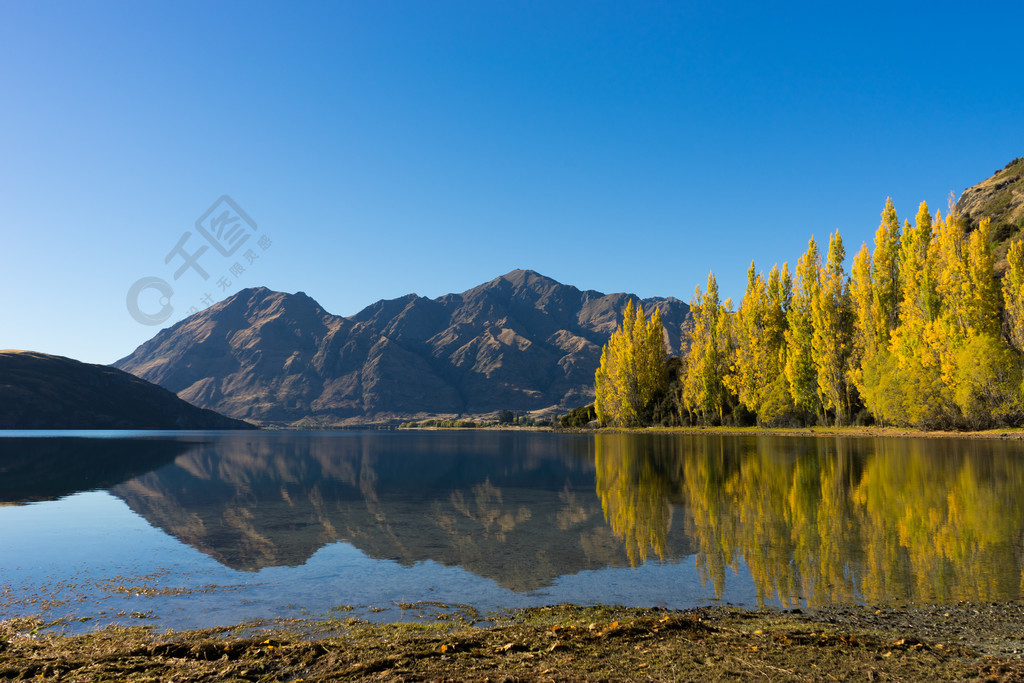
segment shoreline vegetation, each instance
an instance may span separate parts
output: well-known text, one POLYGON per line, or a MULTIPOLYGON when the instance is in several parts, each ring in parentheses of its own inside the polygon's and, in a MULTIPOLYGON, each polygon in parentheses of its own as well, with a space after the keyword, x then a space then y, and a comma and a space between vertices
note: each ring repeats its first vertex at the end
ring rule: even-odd
MULTIPOLYGON (((550 421, 564 428, 773 428, 777 434, 804 433, 806 428, 865 428, 857 435, 932 436, 945 432, 960 438, 1012 438, 1024 424, 1024 234, 988 219, 964 214, 951 202, 946 217, 921 203, 914 222, 899 220, 891 200, 886 200, 872 249, 864 242, 847 271, 847 253, 838 231, 830 235, 824 256, 813 235, 792 273, 787 263, 773 265, 767 277, 751 261, 747 274, 747 287, 737 309, 730 299, 721 302, 714 273, 709 273, 706 291, 697 287, 690 304, 691 318, 683 327, 679 356, 667 356, 666 333, 658 307, 629 299, 620 323, 603 348, 594 379, 595 401, 550 421)), ((400 425, 450 427, 490 426, 456 419, 400 425)), ((1002 173, 1017 177, 1024 173, 1024 156, 1009 163, 1002 173)))
POLYGON ((1024 619, 1024 606, 1017 603, 959 603, 951 605, 837 606, 807 610, 743 609, 729 605, 685 610, 559 605, 479 615, 467 607, 419 603, 408 606, 415 622, 383 624, 346 617, 344 606, 333 611, 339 616, 174 632, 150 627, 108 626, 83 635, 67 635, 35 618, 16 618, 0 622, 0 679, 66 680, 289 681, 364 680, 714 680, 755 678, 773 680, 1020 680, 1024 675, 1024 642, 1019 625, 1024 619))
MULTIPOLYGON (((751 261, 747 274, 747 287, 737 310, 729 298, 722 303, 714 273, 709 274, 705 292, 698 287, 690 304, 692 319, 684 334, 681 357, 667 357, 659 310, 627 305, 622 321, 603 349, 595 380, 594 418, 602 425, 619 427, 697 425, 800 427, 819 425, 886 425, 935 430, 973 430, 1024 426, 1024 239, 1019 235, 1000 242, 989 218, 971 226, 952 203, 945 218, 922 202, 914 222, 900 222, 890 199, 882 212, 873 250, 863 243, 847 272, 845 247, 838 231, 830 235, 824 258, 813 235, 792 274, 788 264, 774 265, 766 278, 751 261)), ((1023 158, 1011 162, 1007 169, 1024 170, 1023 158)))
POLYGON ((641 428, 604 428, 599 431, 606 433, 627 433, 680 434, 693 435, 710 434, 750 436, 807 437, 896 438, 986 439, 1024 440, 1024 428, 993 429, 973 431, 919 430, 913 428, 893 427, 865 427, 861 426, 839 427, 818 426, 798 428, 794 427, 732 427, 728 426, 694 427, 665 427, 654 426, 641 428))
POLYGON ((867 426, 848 426, 844 427, 824 426, 799 427, 723 426, 661 426, 629 427, 558 427, 546 425, 521 426, 483 423, 461 426, 442 424, 426 424, 405 423, 397 428, 403 430, 443 431, 452 430, 489 430, 570 433, 623 433, 646 434, 715 435, 794 437, 906 438, 979 439, 1024 440, 1024 428, 997 428, 971 431, 933 430, 923 430, 911 427, 867 426))

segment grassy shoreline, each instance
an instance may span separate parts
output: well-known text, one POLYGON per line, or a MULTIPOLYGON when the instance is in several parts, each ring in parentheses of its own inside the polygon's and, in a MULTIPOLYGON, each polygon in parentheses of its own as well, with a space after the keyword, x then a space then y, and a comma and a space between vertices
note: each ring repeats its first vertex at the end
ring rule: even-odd
POLYGON ((829 427, 821 426, 797 428, 743 427, 718 426, 712 427, 670 427, 614 428, 610 427, 594 429, 583 428, 579 429, 555 427, 513 426, 495 426, 465 428, 443 427, 404 427, 402 431, 497 431, 532 432, 587 433, 591 434, 608 433, 707 435, 730 435, 801 437, 902 438, 987 439, 992 440, 1024 440, 1024 428, 1010 428, 970 431, 917 430, 912 428, 890 427, 829 427))
POLYGON ((822 437, 835 436, 861 438, 932 438, 1024 440, 1024 428, 1015 428, 969 431, 918 430, 910 428, 888 427, 827 427, 817 426, 805 428, 726 427, 650 427, 635 429, 604 428, 598 431, 609 433, 655 433, 678 434, 706 434, 805 437, 822 437))
POLYGON ((1017 603, 958 603, 954 605, 886 608, 840 606, 811 610, 744 610, 728 607, 674 611, 618 607, 561 605, 517 610, 490 616, 482 628, 474 618, 443 616, 431 623, 376 624, 354 619, 291 621, 258 628, 250 626, 161 633, 152 628, 111 626, 87 635, 67 636, 41 629, 39 620, 17 619, 0 622, 0 679, 71 680, 284 681, 373 680, 709 680, 758 678, 772 680, 1020 680, 1024 675, 1024 606, 1017 603))

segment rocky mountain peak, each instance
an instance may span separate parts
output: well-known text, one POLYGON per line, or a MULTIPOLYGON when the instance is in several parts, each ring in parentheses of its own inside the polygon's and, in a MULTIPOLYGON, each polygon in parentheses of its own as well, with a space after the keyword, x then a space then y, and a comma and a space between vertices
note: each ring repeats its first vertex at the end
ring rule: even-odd
MULTIPOLYGON (((479 416, 505 409, 521 411, 567 410, 593 398, 592 379, 603 347, 632 295, 585 292, 529 270, 515 270, 464 292, 431 299, 413 294, 377 302, 350 317, 332 315, 304 293, 288 294, 260 287, 247 289, 161 332, 114 365, 167 388, 193 403, 238 417, 274 424, 343 424, 441 416, 479 416)), ((678 352, 682 326, 690 310, 675 298, 642 300, 645 310, 661 307, 672 352, 678 352)))

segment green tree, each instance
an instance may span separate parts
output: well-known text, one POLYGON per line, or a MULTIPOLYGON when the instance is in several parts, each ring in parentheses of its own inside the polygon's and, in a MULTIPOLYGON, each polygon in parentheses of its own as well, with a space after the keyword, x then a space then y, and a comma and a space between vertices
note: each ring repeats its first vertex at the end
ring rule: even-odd
POLYGON ((582 406, 575 408, 559 419, 560 426, 564 428, 584 428, 592 421, 598 419, 594 407, 594 403, 586 406, 582 406))
POLYGON ((611 337, 602 350, 600 366, 595 375, 595 411, 602 424, 627 427, 640 426, 644 423, 651 404, 659 393, 664 391, 666 381, 665 372, 666 349, 660 311, 656 308, 650 320, 646 320, 642 309, 630 300, 625 310, 622 324, 611 337))

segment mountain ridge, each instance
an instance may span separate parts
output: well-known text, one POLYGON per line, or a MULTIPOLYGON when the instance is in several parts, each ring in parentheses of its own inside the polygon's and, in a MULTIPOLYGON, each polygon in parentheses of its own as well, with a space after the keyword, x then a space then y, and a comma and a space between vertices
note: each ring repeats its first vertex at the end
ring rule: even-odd
POLYGON ((446 294, 432 299, 413 294, 376 301, 348 318, 330 314, 304 292, 288 294, 261 287, 247 288, 157 334, 113 366, 167 388, 193 404, 239 418, 271 424, 340 425, 445 415, 454 416, 483 415, 505 409, 527 412, 565 410, 591 400, 593 376, 602 347, 616 327, 628 300, 640 301, 648 314, 661 307, 669 349, 677 353, 690 308, 672 297, 641 299, 632 294, 583 291, 529 270, 515 270, 462 292, 446 294))
POLYGON ((70 358, 31 351, 0 350, 0 429, 69 429, 253 429, 252 425, 189 404, 165 389, 126 372, 107 366, 84 363, 70 358))

